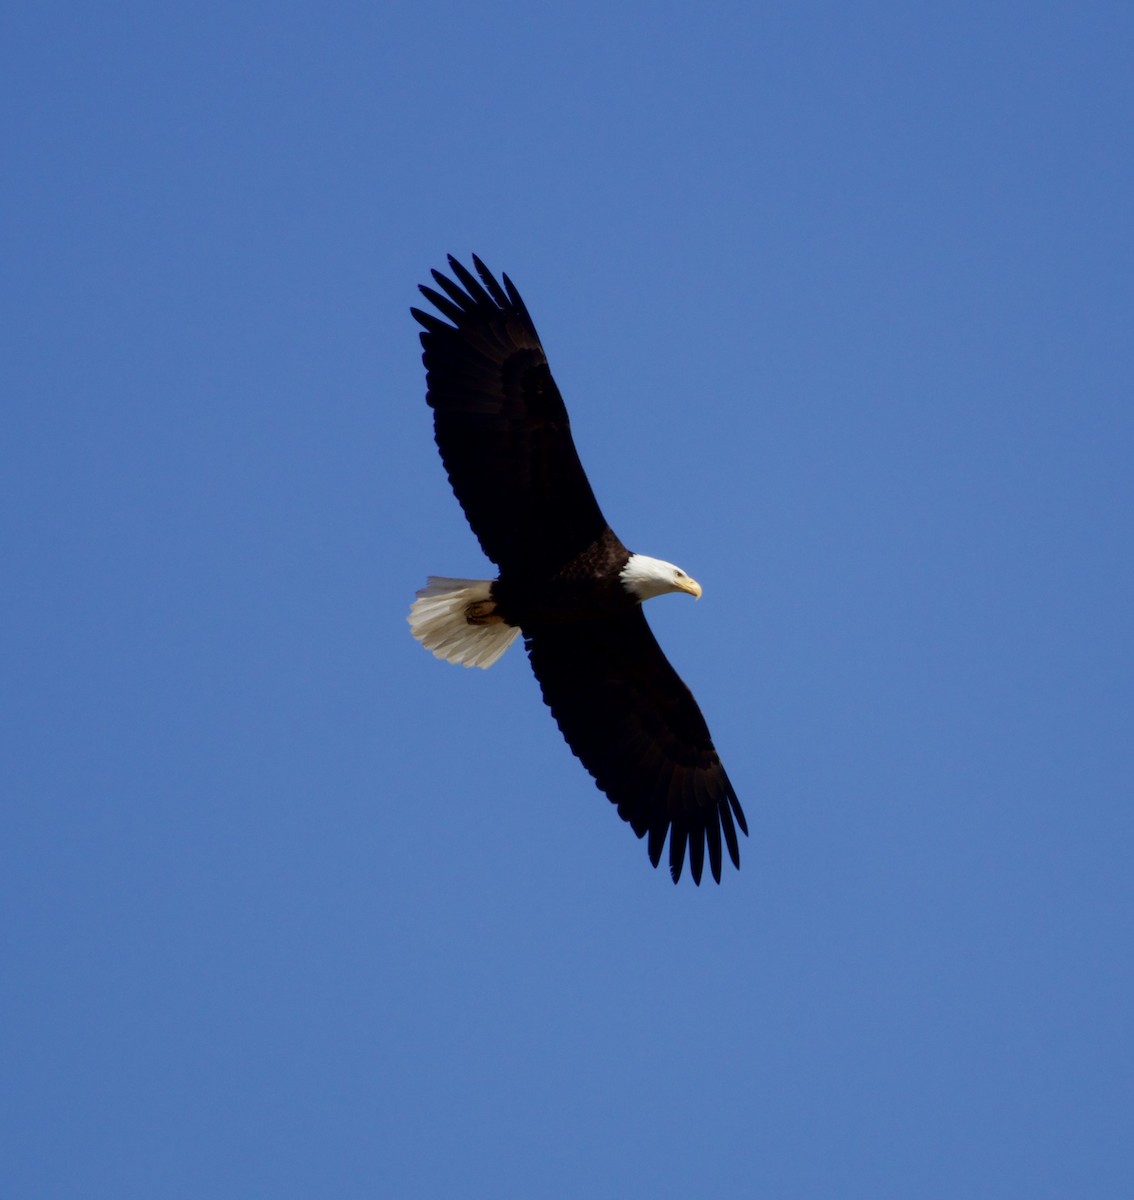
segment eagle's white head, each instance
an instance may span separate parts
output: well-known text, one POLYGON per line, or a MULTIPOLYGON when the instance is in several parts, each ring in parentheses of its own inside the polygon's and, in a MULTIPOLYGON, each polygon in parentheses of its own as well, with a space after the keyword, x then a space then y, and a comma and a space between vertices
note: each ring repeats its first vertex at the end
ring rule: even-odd
POLYGON ((670 592, 684 592, 699 598, 703 592, 701 586, 681 569, 672 563, 639 554, 632 554, 620 575, 623 587, 641 601, 670 592))

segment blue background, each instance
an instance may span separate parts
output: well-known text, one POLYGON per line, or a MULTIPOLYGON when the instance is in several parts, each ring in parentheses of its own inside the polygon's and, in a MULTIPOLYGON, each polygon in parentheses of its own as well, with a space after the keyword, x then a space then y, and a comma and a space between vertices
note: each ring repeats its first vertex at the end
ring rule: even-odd
POLYGON ((3 106, 2 738, 0 1193, 13 1197, 1011 1197, 1134 1195, 1134 496, 1133 9, 1126 3, 511 4, 375 3, 9 5, 0 39, 3 106), (487 674, 437 663, 410 639, 404 614, 426 574, 490 575, 448 488, 432 442, 414 322, 415 286, 452 251, 511 274, 536 317, 603 510, 630 547, 678 562, 705 585, 705 598, 651 601, 649 620, 704 708, 753 830, 722 886, 671 886, 565 749, 517 647, 487 674))

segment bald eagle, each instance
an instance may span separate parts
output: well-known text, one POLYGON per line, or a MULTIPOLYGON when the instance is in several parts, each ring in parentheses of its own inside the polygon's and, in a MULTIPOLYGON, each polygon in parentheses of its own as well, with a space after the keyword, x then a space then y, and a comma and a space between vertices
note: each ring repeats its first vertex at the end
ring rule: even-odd
POLYGON ((500 569, 495 581, 431 577, 413 604, 408 618, 413 635, 439 658, 466 666, 489 667, 520 633, 544 698, 569 746, 638 837, 646 837, 649 860, 657 867, 668 835, 670 875, 678 882, 688 846, 691 875, 699 885, 707 846, 712 877, 720 883, 723 840, 733 864, 739 868, 737 825, 747 835, 746 819, 696 701, 661 651, 642 613, 642 601, 671 591, 701 597, 701 586, 674 564, 629 551, 605 522, 577 454, 564 405, 526 305, 506 274, 502 284, 473 256, 478 279, 451 255, 448 260, 455 281, 433 270, 439 291, 422 284, 420 291, 442 316, 412 308, 420 333, 435 437, 451 486, 484 552, 500 569))

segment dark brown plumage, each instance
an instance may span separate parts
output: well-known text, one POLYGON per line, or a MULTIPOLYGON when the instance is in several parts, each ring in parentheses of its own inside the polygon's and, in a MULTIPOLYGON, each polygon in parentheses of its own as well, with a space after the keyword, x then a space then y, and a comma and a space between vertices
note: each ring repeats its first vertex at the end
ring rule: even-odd
MULTIPOLYGON (((478 278, 450 256, 449 265, 458 283, 434 270, 437 289, 423 286, 421 291, 446 320, 415 308, 410 311, 424 328, 421 339, 437 445, 455 494, 486 555, 499 566, 500 576, 457 616, 471 626, 501 624, 519 627, 542 693, 571 749, 638 835, 646 838, 651 863, 658 865, 668 833, 670 874, 676 883, 688 848, 691 875, 700 883, 707 845, 711 874, 720 882, 723 843, 734 865, 740 866, 736 827, 747 833, 744 815, 695 700, 663 654, 641 612, 641 600, 623 573, 633 557, 604 519, 579 460, 564 405, 526 306, 506 274, 501 285, 474 255, 478 278)), ((701 589, 671 564, 659 563, 685 581, 646 592, 701 589)), ((448 642, 427 643, 440 656, 468 662, 445 651, 448 642)))

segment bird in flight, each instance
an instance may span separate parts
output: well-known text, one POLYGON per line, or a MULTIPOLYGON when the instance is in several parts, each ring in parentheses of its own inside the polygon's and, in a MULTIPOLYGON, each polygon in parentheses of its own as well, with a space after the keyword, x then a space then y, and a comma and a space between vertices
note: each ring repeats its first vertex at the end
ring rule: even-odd
POLYGON ((676 884, 688 849, 691 877, 700 884, 707 846, 710 872, 720 883, 723 843, 735 867, 740 867, 737 827, 747 835, 745 816, 694 697, 666 658, 644 618, 642 601, 673 591, 701 597, 701 586, 673 563, 628 551, 602 515, 574 446, 568 415, 527 308, 507 274, 500 283, 474 254, 476 275, 450 255, 451 278, 434 269, 435 288, 422 285, 419 290, 440 315, 416 309, 436 442, 451 485, 482 548, 500 572, 494 581, 431 576, 413 604, 408 618, 413 636, 438 657, 462 665, 488 668, 520 633, 543 696, 570 748, 646 847, 653 866, 659 865, 668 834, 670 875, 676 884))

